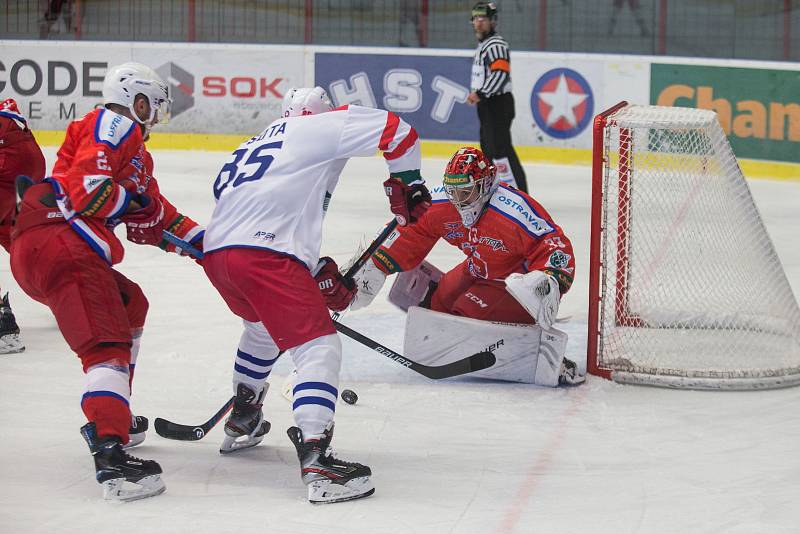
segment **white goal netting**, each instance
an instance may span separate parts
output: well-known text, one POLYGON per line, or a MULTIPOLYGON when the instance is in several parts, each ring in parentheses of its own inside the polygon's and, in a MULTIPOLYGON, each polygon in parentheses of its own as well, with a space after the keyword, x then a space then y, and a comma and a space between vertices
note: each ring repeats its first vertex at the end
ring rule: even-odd
POLYGON ((608 117, 604 132, 600 290, 600 301, 597 364, 618 381, 704 389, 743 389, 777 387, 800 384, 800 311, 782 267, 728 141, 713 111, 647 106, 628 106, 608 117))

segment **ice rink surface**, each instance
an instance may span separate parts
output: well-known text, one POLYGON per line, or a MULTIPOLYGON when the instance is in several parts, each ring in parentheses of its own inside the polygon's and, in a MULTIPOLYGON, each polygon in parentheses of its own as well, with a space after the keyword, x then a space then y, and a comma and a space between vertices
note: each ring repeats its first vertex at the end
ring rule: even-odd
MULTIPOLYGON (((341 388, 353 388, 361 398, 356 406, 338 404, 334 445, 341 457, 372 466, 376 495, 356 502, 315 506, 308 503, 295 452, 284 431, 292 424, 290 404, 280 396, 281 383, 292 366, 288 359, 278 362, 264 409, 273 429, 260 446, 234 455, 220 456, 221 425, 198 443, 167 441, 153 433, 132 454, 161 462, 168 491, 163 496, 131 503, 106 503, 94 478, 93 462, 77 429, 85 422, 79 404, 84 381, 79 363, 64 342, 48 309, 28 299, 14 284, 5 257, 0 268, 0 286, 7 289, 28 350, 0 358, 0 533, 193 533, 258 532, 302 534, 449 533, 797 533, 800 477, 800 388, 758 392, 694 392, 619 385, 591 376, 581 388, 557 389, 462 379, 433 382, 345 338, 341 388)), ((142 286, 151 304, 137 368, 132 407, 137 414, 196 425, 205 420, 231 395, 230 375, 241 327, 193 261, 126 242, 127 254, 119 269, 142 286)), ((561 328, 570 334, 569 355, 585 365, 590 179, 588 167, 525 166, 533 193, 574 241, 578 267, 576 283, 561 303, 561 328)), ((368 241, 390 217, 381 185, 387 171, 378 157, 350 161, 331 203, 321 251, 344 263, 361 241, 368 241)), ((212 210, 211 185, 226 153, 155 152, 156 175, 163 192, 180 210, 205 224, 212 210)), ((799 184, 760 180, 749 183, 796 295, 800 293, 799 184)), ((401 352, 405 316, 386 302, 389 282, 371 307, 345 316, 342 322, 401 352)), ((455 265, 462 257, 457 249, 438 245, 430 259, 442 269, 455 265)), ((425 160, 423 173, 431 184, 440 180, 445 160, 425 160)), ((48 169, 56 151, 47 149, 48 169)))

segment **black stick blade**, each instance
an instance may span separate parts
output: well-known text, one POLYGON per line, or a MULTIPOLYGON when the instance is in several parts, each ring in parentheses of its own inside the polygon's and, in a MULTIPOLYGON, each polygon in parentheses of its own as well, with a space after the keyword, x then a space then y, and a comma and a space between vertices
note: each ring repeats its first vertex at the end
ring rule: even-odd
POLYGON ((209 420, 202 424, 194 426, 175 423, 162 418, 156 418, 154 422, 154 427, 158 435, 167 439, 186 441, 196 441, 201 439, 231 410, 235 397, 231 397, 209 420))
POLYGON ((186 425, 177 424, 161 418, 156 418, 154 422, 154 426, 156 433, 160 436, 168 439, 186 441, 196 441, 203 438, 207 432, 202 425, 194 427, 186 425))
POLYGON ((480 352, 475 354, 470 357, 470 362, 472 366, 471 372, 479 371, 488 368, 492 366, 496 363, 496 358, 492 352, 486 351, 484 352, 480 352))
POLYGON ((489 351, 477 353, 459 360, 446 364, 438 366, 424 366, 420 364, 416 365, 411 367, 427 377, 436 380, 458 376, 482 370, 492 366, 496 361, 495 356, 489 351))

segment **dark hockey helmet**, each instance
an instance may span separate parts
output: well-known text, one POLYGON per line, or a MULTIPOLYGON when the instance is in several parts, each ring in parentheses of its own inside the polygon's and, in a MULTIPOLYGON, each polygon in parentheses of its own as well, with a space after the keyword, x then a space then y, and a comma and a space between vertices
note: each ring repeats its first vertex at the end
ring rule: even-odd
POLYGON ((497 19, 497 14, 498 10, 495 2, 486 2, 482 1, 477 3, 472 7, 471 14, 471 19, 481 16, 486 17, 493 21, 497 19))
POLYGON ((496 167, 484 154, 481 150, 473 147, 461 147, 452 157, 446 167, 443 180, 444 190, 449 200, 461 216, 463 224, 468 227, 473 226, 480 216, 486 203, 492 195, 497 186, 496 181, 496 167))

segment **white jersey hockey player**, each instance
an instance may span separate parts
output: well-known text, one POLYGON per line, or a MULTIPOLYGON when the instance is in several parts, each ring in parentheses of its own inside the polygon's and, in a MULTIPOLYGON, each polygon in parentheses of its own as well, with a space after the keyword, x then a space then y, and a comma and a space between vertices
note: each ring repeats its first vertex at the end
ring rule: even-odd
POLYGON ((300 458, 302 479, 307 485, 310 502, 338 502, 368 496, 374 491, 368 466, 337 460, 330 449, 341 359, 341 344, 327 309, 344 309, 356 291, 352 284, 343 284, 335 262, 329 258, 319 258, 324 214, 348 158, 383 153, 390 174, 384 185, 392 211, 401 225, 415 222, 430 205, 430 196, 420 175, 420 148, 415 130, 397 116, 384 110, 353 106, 334 109, 322 87, 294 89, 284 97, 282 117, 236 149, 215 180, 213 188, 217 203, 204 237, 204 270, 232 311, 244 320, 244 331, 238 344, 233 376, 235 404, 225 426, 226 437, 220 452, 227 453, 258 444, 270 428, 261 411, 268 377, 281 352, 291 350, 298 377, 293 392, 293 414, 297 426, 288 430, 300 458))

